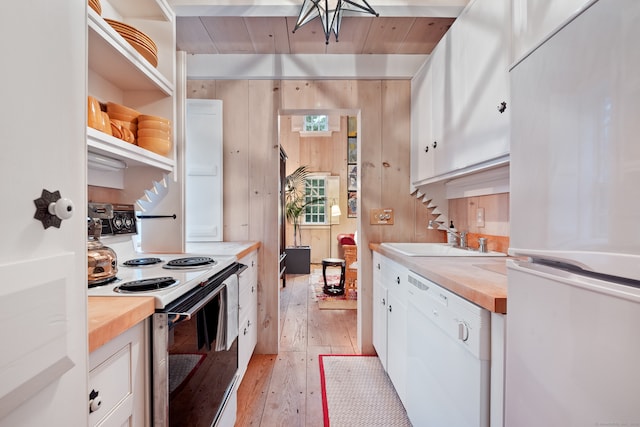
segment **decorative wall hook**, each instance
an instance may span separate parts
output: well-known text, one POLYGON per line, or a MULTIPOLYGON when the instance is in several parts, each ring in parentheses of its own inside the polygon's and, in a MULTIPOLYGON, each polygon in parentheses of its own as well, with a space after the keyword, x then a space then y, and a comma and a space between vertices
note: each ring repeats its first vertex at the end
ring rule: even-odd
POLYGON ((62 220, 68 219, 73 215, 74 207, 73 203, 70 199, 62 198, 59 191, 51 192, 43 188, 41 197, 34 200, 36 207, 34 218, 42 222, 44 228, 46 229, 52 226, 59 229, 62 220))

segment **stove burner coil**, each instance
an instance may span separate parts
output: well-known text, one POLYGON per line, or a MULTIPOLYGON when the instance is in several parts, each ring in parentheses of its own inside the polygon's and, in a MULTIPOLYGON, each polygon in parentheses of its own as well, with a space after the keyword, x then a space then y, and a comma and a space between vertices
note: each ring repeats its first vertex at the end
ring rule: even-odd
POLYGON ((161 258, 149 257, 147 258, 141 258, 131 259, 124 262, 123 265, 128 266, 143 266, 157 264, 162 262, 161 258))
POLYGON ((123 284, 114 288, 114 292, 128 293, 150 291, 160 290, 175 285, 179 282, 172 277, 159 277, 157 278, 153 278, 131 281, 123 284))
POLYGON ((177 269, 182 268, 195 267, 206 266, 214 264, 215 262, 212 258, 208 257, 188 257, 184 258, 179 258, 171 260, 162 267, 168 268, 172 268, 177 269))
POLYGON ((93 281, 89 281, 88 286, 88 288, 91 288, 100 286, 104 285, 120 280, 118 277, 114 276, 115 277, 104 278, 106 279, 101 279, 93 281))

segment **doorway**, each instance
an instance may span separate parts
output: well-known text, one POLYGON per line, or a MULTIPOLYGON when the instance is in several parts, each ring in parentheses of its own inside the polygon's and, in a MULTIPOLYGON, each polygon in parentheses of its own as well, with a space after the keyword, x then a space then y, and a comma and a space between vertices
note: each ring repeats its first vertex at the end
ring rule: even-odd
MULTIPOLYGON (((279 144, 287 154, 286 173, 289 174, 302 165, 308 166, 309 171, 327 176, 336 188, 328 189, 325 224, 302 226, 301 239, 299 244, 311 246, 311 278, 314 270, 320 268, 321 260, 325 258, 338 258, 345 259, 345 252, 338 241, 338 235, 348 234, 357 235, 360 228, 360 205, 358 197, 360 190, 360 110, 290 110, 280 112, 278 131, 279 144), (298 117, 307 115, 328 115, 333 127, 329 134, 321 135, 303 135, 298 125, 301 121, 298 117), (339 215, 331 215, 334 205, 339 209, 339 215)), ((286 232, 285 245, 293 245, 293 226, 287 222, 285 226, 286 232)), ((357 263, 346 267, 355 267, 356 284, 359 277, 357 263)))

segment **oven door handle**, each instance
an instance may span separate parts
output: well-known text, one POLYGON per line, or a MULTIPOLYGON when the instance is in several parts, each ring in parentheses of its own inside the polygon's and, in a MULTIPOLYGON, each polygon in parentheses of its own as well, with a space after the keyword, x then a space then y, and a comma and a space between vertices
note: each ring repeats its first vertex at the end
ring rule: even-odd
POLYGON ((189 310, 181 312, 175 312, 169 311, 166 313, 168 317, 169 325, 177 324, 183 321, 190 320, 201 308, 207 304, 216 296, 220 293, 220 291, 227 286, 223 282, 224 286, 220 286, 213 292, 212 292, 192 306, 189 310))
POLYGON ((236 273, 239 276, 246 270, 248 269, 248 266, 244 264, 239 263, 238 265, 238 269, 236 273))

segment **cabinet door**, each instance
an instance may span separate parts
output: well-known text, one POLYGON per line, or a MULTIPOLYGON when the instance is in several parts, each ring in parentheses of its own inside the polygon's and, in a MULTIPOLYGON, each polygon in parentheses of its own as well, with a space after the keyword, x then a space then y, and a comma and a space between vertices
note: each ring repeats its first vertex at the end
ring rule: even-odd
MULTIPOLYGON (((384 368, 387 369, 387 290, 380 279, 380 277, 376 278, 374 273, 373 292, 373 345, 384 368)), ((374 263, 374 269, 378 268, 378 264, 374 263)))
POLYGON ((387 346, 387 372, 402 402, 406 404, 406 376, 407 354, 407 308, 400 295, 392 290, 389 290, 388 294, 387 323, 387 335, 388 339, 387 346))
POLYGON ((89 393, 95 392, 103 403, 89 415, 89 425, 94 426, 147 425, 149 420, 146 391, 148 390, 147 361, 149 354, 146 344, 148 340, 146 324, 146 320, 132 327, 90 354, 89 393))
POLYGON ((464 74, 460 86, 462 90, 461 94, 464 111, 458 118, 459 141, 451 167, 455 170, 470 166, 508 154, 509 148, 510 113, 511 109, 509 95, 508 50, 510 35, 509 0, 474 1, 457 23, 454 35, 461 42, 452 49, 457 52, 456 57, 460 58, 459 68, 464 74), (507 109, 502 112, 497 108, 504 102, 507 109))
POLYGON ((3 2, 0 15, 0 38, 7 65, 0 68, 0 92, 2 96, 0 119, 2 154, 0 158, 0 193, 3 197, 0 223, 4 224, 0 249, 0 311, 3 317, 0 335, 3 348, 0 358, 0 426, 50 425, 71 426, 86 425, 88 412, 86 389, 87 378, 86 251, 86 104, 86 42, 83 29, 86 25, 86 0, 61 1, 35 0, 27 2, 3 2), (72 216, 57 227, 45 228, 34 216, 36 209, 35 200, 41 197, 44 188, 74 202, 72 216))
POLYGON ((257 343, 257 272, 258 268, 257 251, 252 252, 238 261, 247 266, 246 270, 241 273, 239 280, 239 335, 238 344, 240 381, 241 381, 257 343))
POLYGON ((213 241, 222 241, 222 194, 223 190, 222 135, 222 100, 199 100, 191 99, 187 101, 185 183, 186 242, 213 241))
POLYGON ((448 103, 445 98, 446 72, 446 56, 448 36, 446 35, 441 40, 436 48, 433 52, 430 61, 431 85, 431 134, 429 140, 429 148, 432 165, 432 177, 439 173, 443 170, 442 159, 446 144, 444 140, 444 123, 448 103))
POLYGON ((411 183, 417 183, 433 176, 434 172, 434 154, 431 146, 432 140, 432 114, 431 110, 432 102, 432 75, 431 64, 427 63, 414 77, 411 84, 411 127, 411 183))

